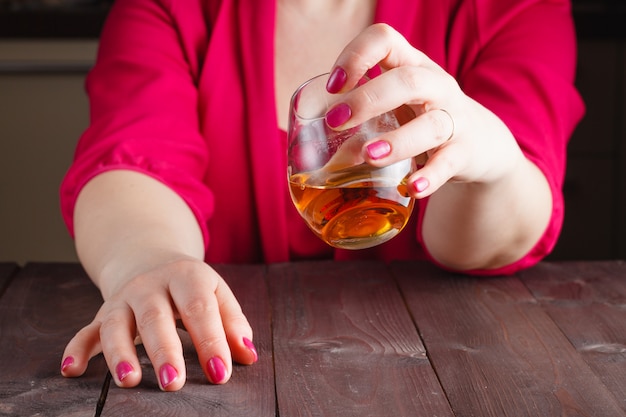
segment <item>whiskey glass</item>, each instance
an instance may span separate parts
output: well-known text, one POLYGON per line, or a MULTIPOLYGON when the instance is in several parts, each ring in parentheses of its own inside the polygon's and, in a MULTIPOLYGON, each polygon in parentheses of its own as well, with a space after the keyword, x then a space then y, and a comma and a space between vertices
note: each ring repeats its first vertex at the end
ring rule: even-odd
MULTIPOLYGON (((341 94, 331 94, 325 89, 329 74, 322 74, 306 82, 295 91, 291 100, 288 131, 288 162, 287 173, 291 198, 296 208, 310 229, 320 238, 333 247, 347 249, 364 249, 384 243, 398 234, 406 225, 414 206, 414 199, 409 196, 407 190, 407 178, 415 169, 415 163, 412 157, 383 167, 376 167, 364 162, 361 151, 364 142, 400 126, 396 113, 392 111, 377 116, 355 127, 340 131, 331 129, 326 123, 324 116, 327 111, 341 99, 341 94)), ((369 81, 364 77, 356 88, 369 81)))

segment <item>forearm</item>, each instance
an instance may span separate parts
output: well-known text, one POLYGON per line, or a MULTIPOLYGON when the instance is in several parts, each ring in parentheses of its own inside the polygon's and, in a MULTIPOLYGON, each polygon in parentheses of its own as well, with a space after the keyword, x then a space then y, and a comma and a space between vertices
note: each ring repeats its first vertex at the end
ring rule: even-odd
POLYGON ((150 177, 133 171, 111 171, 99 175, 88 183, 81 192, 77 201, 74 216, 77 253, 88 274, 101 290, 105 298, 127 279, 150 269, 156 264, 174 260, 184 256, 202 259, 204 254, 204 246, 201 232, 193 213, 181 198, 169 188, 150 177))
POLYGON ((540 239, 546 228, 552 214, 552 197, 549 185, 543 174, 533 163, 522 157, 509 175, 491 183, 448 183, 431 196, 425 213, 422 232, 425 244, 430 254, 444 265, 458 270, 487 269, 500 267, 522 258, 540 239))
POLYGON ((160 389, 170 391, 180 390, 186 381, 186 368, 184 354, 175 321, 179 318, 190 335, 207 378, 214 384, 225 383, 231 377, 233 360, 245 364, 253 364, 258 358, 252 341, 252 330, 231 290, 217 272, 203 262, 204 246, 200 229, 190 208, 175 192, 151 177, 133 171, 110 171, 94 178, 82 189, 75 208, 74 221, 78 254, 85 268, 102 293, 104 300, 93 321, 78 332, 68 344, 64 353, 63 375, 79 376, 85 371, 89 358, 102 351, 117 385, 128 387, 136 386, 142 378, 142 367, 135 346, 138 335, 158 377, 160 389))

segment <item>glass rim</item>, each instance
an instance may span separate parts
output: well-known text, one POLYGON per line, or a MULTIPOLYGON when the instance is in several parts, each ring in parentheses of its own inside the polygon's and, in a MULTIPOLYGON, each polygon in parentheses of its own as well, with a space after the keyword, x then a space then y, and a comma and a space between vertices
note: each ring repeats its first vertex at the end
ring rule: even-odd
MULTIPOLYGON (((307 121, 314 121, 324 119, 325 115, 318 116, 312 117, 306 117, 297 111, 297 107, 296 105, 297 99, 302 91, 308 86, 317 80, 323 77, 329 77, 331 72, 326 72, 317 75, 307 80, 298 86, 292 95, 290 102, 290 110, 297 119, 307 121)), ((332 94, 328 93, 330 95, 332 94)))

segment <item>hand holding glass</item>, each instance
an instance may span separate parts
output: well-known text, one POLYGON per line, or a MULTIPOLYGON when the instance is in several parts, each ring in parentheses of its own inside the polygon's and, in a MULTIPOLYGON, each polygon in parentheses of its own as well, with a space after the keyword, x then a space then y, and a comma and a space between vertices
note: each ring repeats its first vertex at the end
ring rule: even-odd
POLYGON ((381 244, 396 236, 405 226, 412 212, 414 200, 408 196, 406 179, 416 169, 412 157, 384 167, 376 167, 366 163, 361 156, 363 142, 400 127, 394 112, 388 112, 375 117, 360 125, 343 131, 336 131, 327 126, 324 115, 342 96, 328 93, 325 89, 329 74, 323 74, 308 81, 298 88, 292 97, 288 133, 288 175, 291 197, 295 206, 312 231, 331 246, 347 249, 363 249, 381 244))

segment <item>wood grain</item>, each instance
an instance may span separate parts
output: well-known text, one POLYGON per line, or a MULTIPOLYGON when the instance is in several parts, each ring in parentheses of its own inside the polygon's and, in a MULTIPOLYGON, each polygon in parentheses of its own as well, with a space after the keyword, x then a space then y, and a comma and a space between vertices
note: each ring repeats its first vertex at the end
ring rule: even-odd
POLYGON ((266 284, 264 279, 265 267, 258 265, 243 265, 237 266, 213 265, 227 282, 237 297, 255 332, 254 342, 259 355, 259 361, 251 366, 243 366, 235 365, 231 379, 227 384, 218 386, 209 384, 197 359, 196 352, 187 333, 183 331, 179 332, 184 348, 187 370, 187 382, 179 392, 165 393, 159 390, 157 380, 151 365, 143 349, 139 349, 143 373, 143 379, 139 387, 132 389, 122 389, 112 385, 103 411, 102 416, 134 416, 163 415, 165 409, 168 416, 192 417, 197 416, 274 416, 276 411, 274 384, 270 310, 266 284))
POLYGON ((612 393, 626 416, 626 263, 622 261, 616 262, 598 262, 551 263, 541 264, 529 272, 520 274, 522 280, 569 340, 612 393))
MULTIPOLYGON (((206 380, 186 331, 181 331, 188 371, 188 383, 177 393, 161 393, 146 354, 141 352, 144 379, 138 388, 121 389, 112 384, 102 415, 235 416, 448 416, 479 417, 626 416, 626 262, 542 263, 513 277, 475 278, 443 272, 427 263, 399 262, 389 266, 375 262, 309 262, 269 265, 218 265, 214 266, 232 287, 253 327, 260 361, 252 366, 236 366, 230 383, 222 386, 211 386, 206 380)), ((58 372, 62 351, 75 332, 91 320, 102 301, 98 291, 78 264, 30 264, 16 271, 0 264, 0 277, 13 274, 0 300, 0 416, 93 416, 106 370, 101 354, 93 359, 85 377, 65 380, 58 372)))
POLYGON ((272 302, 277 396, 280 416, 287 416, 452 416, 452 411, 432 369, 424 348, 396 286, 382 263, 306 263, 271 265, 268 278, 272 302))
POLYGON ((457 416, 501 417, 512 416, 542 417, 561 416, 625 416, 614 398, 542 307, 517 277, 475 278, 447 274, 425 264, 397 263, 393 268, 408 305, 414 317, 434 367, 457 416))
POLYGON ((101 358, 95 358, 84 376, 78 379, 65 379, 60 374, 60 362, 64 347, 77 330, 86 324, 94 314, 101 302, 99 293, 77 264, 31 264, 23 268, 13 280, 0 301, 0 367, 2 374, 0 381, 0 416, 86 416, 93 415, 103 376, 106 372, 104 362, 101 358))

